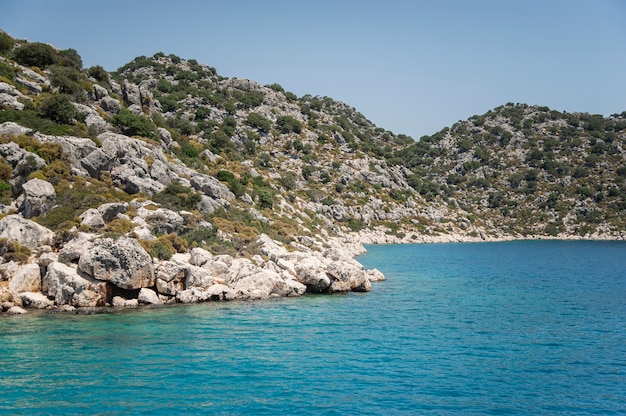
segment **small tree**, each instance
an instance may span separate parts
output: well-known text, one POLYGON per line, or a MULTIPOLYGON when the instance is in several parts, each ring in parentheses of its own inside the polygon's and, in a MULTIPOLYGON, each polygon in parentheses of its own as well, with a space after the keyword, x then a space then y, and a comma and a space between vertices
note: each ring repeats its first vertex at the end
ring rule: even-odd
POLYGON ((115 115, 111 120, 111 123, 121 128, 124 134, 131 136, 136 135, 148 138, 152 138, 156 137, 156 125, 150 120, 142 116, 136 115, 132 113, 127 109, 122 109, 119 114, 115 115))
POLYGON ((70 48, 62 51, 58 52, 58 58, 59 64, 77 69, 77 70, 81 70, 83 65, 82 58, 75 49, 70 48))
POLYGON ((289 132, 300 133, 302 130, 302 126, 301 122, 294 118, 290 116, 281 116, 277 118, 277 124, 282 133, 291 133, 289 132))
POLYGON ((58 55, 57 51, 52 46, 42 43, 37 42, 25 44, 14 51, 14 59, 20 64, 26 66, 35 66, 40 68, 44 68, 55 63, 58 55))
POLYGON ((269 120, 260 114, 256 113, 250 113, 247 118, 246 122, 250 126, 257 129, 262 132, 267 133, 271 130, 271 124, 269 120))
POLYGON ((107 71, 101 66, 100 65, 96 65, 89 68, 88 72, 89 76, 90 76, 98 81, 103 82, 104 82, 108 81, 109 77, 109 75, 107 71))
POLYGON ((70 124, 72 120, 80 117, 81 113, 78 112, 67 95, 63 94, 55 95, 45 100, 41 105, 40 110, 43 116, 59 123, 64 124, 70 124))

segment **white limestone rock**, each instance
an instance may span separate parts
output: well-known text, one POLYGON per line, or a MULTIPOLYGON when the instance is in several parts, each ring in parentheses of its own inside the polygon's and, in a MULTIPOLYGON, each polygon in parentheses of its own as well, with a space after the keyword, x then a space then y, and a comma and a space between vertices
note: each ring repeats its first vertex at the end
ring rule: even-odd
POLYGON ((20 267, 12 277, 9 283, 9 288, 11 293, 16 294, 27 292, 39 292, 41 289, 41 277, 39 264, 31 263, 20 267))
POLYGON ((136 240, 124 236, 116 240, 109 238, 102 238, 95 240, 93 244, 80 258, 78 264, 78 270, 98 280, 108 281, 120 288, 130 290, 154 286, 154 268, 151 257, 136 240))
POLYGON ((142 288, 139 292, 138 299, 139 304, 159 305, 163 303, 154 290, 147 288, 142 288))
POLYGON ((47 271, 42 281, 42 292, 53 298, 56 305, 69 305, 77 307, 92 307, 103 306, 106 304, 108 293, 107 282, 98 281, 88 276, 80 275, 75 266, 69 266, 59 262, 54 262, 47 267, 47 271))
POLYGON ((0 238, 5 238, 9 241, 16 241, 20 244, 25 246, 32 250, 39 246, 49 243, 54 238, 54 233, 50 230, 34 222, 19 215, 13 214, 0 219, 0 238))

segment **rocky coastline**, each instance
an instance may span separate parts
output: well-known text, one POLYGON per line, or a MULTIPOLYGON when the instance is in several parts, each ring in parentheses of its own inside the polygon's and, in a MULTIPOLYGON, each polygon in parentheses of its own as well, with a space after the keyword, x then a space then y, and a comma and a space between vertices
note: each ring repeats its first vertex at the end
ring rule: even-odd
MULTIPOLYGON (((260 253, 249 258, 226 255, 214 255, 202 248, 196 247, 185 253, 174 254, 169 260, 160 260, 151 257, 136 239, 122 236, 115 239, 82 232, 60 250, 54 250, 47 243, 53 238, 53 232, 20 215, 14 214, 0 219, 0 238, 11 238, 23 245, 32 247, 33 254, 24 262, 9 261, 0 264, 0 306, 6 314, 24 314, 29 309, 72 312, 108 307, 128 307, 180 303, 196 303, 210 301, 257 300, 281 297, 295 297, 310 293, 342 293, 352 291, 369 292, 372 282, 384 280, 384 276, 377 270, 366 270, 353 257, 364 252, 364 246, 329 237, 323 246, 309 238, 287 247, 263 234, 256 240, 260 253)), ((97 211, 106 212, 113 208, 111 204, 106 204, 97 211)), ((123 211, 125 207, 115 206, 116 210, 123 211)))

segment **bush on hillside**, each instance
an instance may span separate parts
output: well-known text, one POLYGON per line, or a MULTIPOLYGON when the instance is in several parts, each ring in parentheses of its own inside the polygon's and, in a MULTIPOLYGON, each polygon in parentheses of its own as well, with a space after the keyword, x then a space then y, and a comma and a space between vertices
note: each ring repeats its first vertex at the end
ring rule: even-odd
POLYGON ((119 114, 112 116, 111 123, 121 129, 123 133, 129 136, 133 136, 135 135, 147 138, 154 139, 156 136, 156 126, 149 118, 134 114, 127 109, 122 109, 119 114))
POLYGON ((10 36, 4 32, 0 31, 0 54, 4 54, 8 53, 12 49, 15 44, 15 40, 10 36))
POLYGON ((257 129, 262 132, 267 133, 271 130, 271 124, 269 120, 260 114, 256 113, 250 113, 247 118, 246 122, 250 126, 257 129))
POLYGON ((88 75, 93 78, 100 82, 104 82, 108 81, 109 77, 109 73, 101 66, 99 65, 95 65, 97 66, 93 66, 88 69, 88 75))
POLYGON ((14 59, 20 64, 26 66, 35 66, 43 69, 55 63, 58 55, 58 52, 50 45, 38 42, 34 42, 23 45, 14 50, 14 59))
POLYGON ((40 111, 43 116, 58 123, 64 124, 68 124, 72 123, 74 119, 79 119, 83 115, 74 106, 71 101, 69 96, 65 94, 61 94, 52 96, 44 101, 40 107, 40 111))
POLYGON ((279 128, 282 133, 291 133, 289 132, 300 133, 302 130, 302 126, 301 122, 294 118, 290 116, 281 116, 277 118, 277 124, 279 128))

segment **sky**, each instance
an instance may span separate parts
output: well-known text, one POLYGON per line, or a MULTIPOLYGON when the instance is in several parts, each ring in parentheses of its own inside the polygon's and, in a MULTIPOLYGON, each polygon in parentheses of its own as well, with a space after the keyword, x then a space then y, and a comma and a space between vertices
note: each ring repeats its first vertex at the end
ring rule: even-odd
POLYGON ((0 0, 0 28, 15 38, 48 43, 62 49, 74 48, 81 55, 85 69, 98 64, 112 72, 139 56, 165 52, 215 67, 221 76, 250 79, 264 85, 277 83, 297 95, 327 96, 350 105, 379 127, 417 139, 509 102, 547 106, 554 110, 609 115, 626 111, 626 0, 322 0, 310 1, 288 0, 99 0, 0 0))

